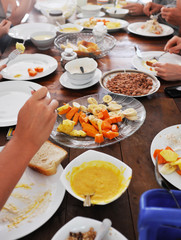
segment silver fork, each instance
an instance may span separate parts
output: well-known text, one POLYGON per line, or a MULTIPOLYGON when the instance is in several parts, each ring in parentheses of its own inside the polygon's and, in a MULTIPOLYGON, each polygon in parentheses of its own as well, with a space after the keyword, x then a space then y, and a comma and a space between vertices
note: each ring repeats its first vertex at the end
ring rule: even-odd
POLYGON ((10 61, 14 59, 21 54, 21 51, 17 49, 13 50, 8 56, 8 58, 6 64, 10 61))
POLYGON ((142 55, 141 51, 137 45, 134 45, 135 52, 138 58, 143 59, 143 55, 142 55))
POLYGON ((158 157, 156 158, 155 167, 155 175, 157 183, 163 188, 167 190, 170 194, 174 200, 177 207, 178 208, 180 208, 180 206, 175 196, 167 183, 161 175, 158 168, 158 157))
POLYGON ((160 57, 161 57, 167 53, 167 51, 164 52, 160 55, 156 57, 152 57, 151 59, 155 59, 155 60, 159 61, 160 57))
POLYGON ((11 4, 8 4, 7 9, 6 15, 6 19, 9 19, 10 15, 11 17, 12 12, 12 8, 11 4))
POLYGON ((161 12, 157 13, 159 14, 152 15, 149 17, 153 20, 157 20, 159 16, 160 14, 161 16, 161 12))

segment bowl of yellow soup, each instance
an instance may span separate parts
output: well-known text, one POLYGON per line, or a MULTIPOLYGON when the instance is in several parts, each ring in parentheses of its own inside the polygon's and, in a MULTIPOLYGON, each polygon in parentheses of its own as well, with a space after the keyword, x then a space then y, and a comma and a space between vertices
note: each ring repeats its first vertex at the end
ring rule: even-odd
POLYGON ((92 150, 88 150, 71 161, 64 170, 61 176, 61 180, 66 189, 71 195, 80 200, 84 201, 86 195, 91 195, 91 204, 103 205, 107 204, 115 200, 121 196, 125 192, 128 187, 132 177, 132 169, 120 160, 111 156, 107 154, 92 150))
POLYGON ((42 50, 46 50, 50 48, 53 43, 56 36, 56 33, 55 32, 47 31, 41 31, 41 30, 38 32, 36 32, 31 35, 30 38, 33 43, 38 49, 42 50))
POLYGON ((81 25, 69 23, 68 23, 61 25, 61 29, 59 26, 59 32, 62 33, 77 33, 82 31, 83 29, 83 27, 81 25))

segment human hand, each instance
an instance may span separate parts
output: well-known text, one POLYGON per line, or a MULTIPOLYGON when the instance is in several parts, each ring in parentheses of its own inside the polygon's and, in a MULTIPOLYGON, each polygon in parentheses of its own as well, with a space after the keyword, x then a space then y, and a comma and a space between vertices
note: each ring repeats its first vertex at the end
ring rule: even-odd
POLYGON ((156 63, 152 65, 154 66, 152 67, 154 67, 156 72, 158 73, 156 74, 164 80, 169 81, 173 81, 180 80, 181 82, 181 66, 176 64, 164 63, 156 63), (174 72, 173 70, 174 68, 174 72))
MULTIPOLYGON (((1 71, 8 65, 5 64, 0 66, 0 71, 1 71)), ((3 76, 2 75, 1 73, 0 75, 0 80, 1 80, 3 76)))
POLYGON ((143 15, 144 14, 143 9, 144 6, 142 4, 136 3, 127 3, 126 6, 125 6, 121 8, 128 9, 129 10, 129 14, 134 16, 139 15, 143 15))
POLYGON ((55 111, 58 106, 58 102, 56 100, 52 100, 46 96, 47 94, 47 88, 43 87, 42 88, 33 93, 33 94, 20 110, 18 115, 18 119, 16 128, 14 136, 14 141, 18 140, 19 144, 26 145, 27 149, 29 149, 32 151, 36 152, 41 146, 48 138, 53 128, 57 115, 56 111, 55 111))
POLYGON ((179 54, 181 51, 181 37, 175 36, 174 37, 170 39, 167 43, 164 48, 164 51, 169 51, 170 53, 174 53, 179 54))
POLYGON ((158 4, 151 2, 148 3, 144 6, 143 11, 147 16, 151 16, 150 15, 158 13, 161 9, 163 5, 158 4))
POLYGON ((181 25, 181 16, 180 9, 178 8, 172 8, 162 7, 161 10, 161 14, 162 18, 164 18, 167 22, 176 26, 177 26, 181 25))
POLYGON ((0 37, 1 37, 6 34, 7 34, 11 25, 11 21, 7 20, 3 19, 5 20, 2 20, 1 24, 0 22, 0 37))

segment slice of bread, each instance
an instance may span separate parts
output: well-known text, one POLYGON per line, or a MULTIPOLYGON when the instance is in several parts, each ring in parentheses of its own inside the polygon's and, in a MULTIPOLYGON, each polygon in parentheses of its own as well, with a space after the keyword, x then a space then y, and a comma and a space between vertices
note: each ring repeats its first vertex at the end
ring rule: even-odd
POLYGON ((52 175, 56 173, 57 172, 57 168, 61 161, 64 160, 67 155, 67 152, 62 148, 54 144, 49 141, 46 141, 41 147, 31 160, 28 166, 33 169, 45 175, 52 175))

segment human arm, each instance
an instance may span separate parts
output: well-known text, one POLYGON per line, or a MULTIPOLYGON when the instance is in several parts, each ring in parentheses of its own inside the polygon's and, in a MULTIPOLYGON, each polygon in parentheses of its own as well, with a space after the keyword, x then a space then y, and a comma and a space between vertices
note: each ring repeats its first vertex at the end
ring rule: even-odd
POLYGON ((121 8, 128 9, 129 10, 129 14, 132 15, 136 16, 139 15, 143 15, 144 14, 143 9, 144 6, 142 4, 136 3, 127 3, 126 6, 125 6, 121 8))
POLYGON ((0 22, 0 39, 3 35, 7 34, 11 25, 11 21, 7 20, 3 19, 5 20, 2 20, 1 24, 0 22))
POLYGON ((169 51, 171 53, 179 54, 181 51, 181 37, 175 36, 169 40, 165 46, 164 51, 169 51))
POLYGON ((0 209, 2 208, 12 191, 22 175, 28 164, 31 159, 41 146, 48 138, 51 132, 55 122, 57 114, 56 114, 55 110, 58 106, 58 102, 47 97, 46 98, 47 90, 44 86, 41 89, 34 92, 32 96, 24 105, 21 109, 18 115, 18 119, 17 124, 13 138, 10 141, 4 148, 0 154, 0 209))
POLYGON ((161 10, 161 14, 162 18, 164 18, 167 22, 176 26, 180 26, 181 24, 181 9, 176 7, 177 8, 172 8, 162 7, 161 10))
POLYGON ((169 81, 175 81, 180 80, 181 82, 181 66, 176 64, 164 63, 156 63, 152 65, 154 66, 152 67, 154 67, 156 72, 158 73, 156 74, 164 80, 169 81))
POLYGON ((143 11, 145 15, 149 16, 153 14, 155 14, 159 12, 160 12, 160 11, 163 6, 163 5, 151 2, 149 2, 144 6, 143 11))

